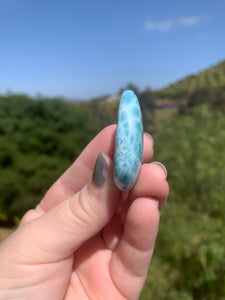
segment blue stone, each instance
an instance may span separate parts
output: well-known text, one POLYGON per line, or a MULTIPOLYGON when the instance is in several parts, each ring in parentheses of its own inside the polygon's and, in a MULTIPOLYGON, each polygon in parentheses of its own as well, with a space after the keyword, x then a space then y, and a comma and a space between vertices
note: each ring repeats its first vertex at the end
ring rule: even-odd
POLYGON ((143 127, 142 116, 139 103, 137 98, 134 92, 129 89, 122 94, 119 107, 118 116, 118 122, 117 126, 115 142, 114 159, 114 181, 116 186, 121 190, 130 190, 134 185, 138 177, 140 170, 142 162, 143 150, 143 127))

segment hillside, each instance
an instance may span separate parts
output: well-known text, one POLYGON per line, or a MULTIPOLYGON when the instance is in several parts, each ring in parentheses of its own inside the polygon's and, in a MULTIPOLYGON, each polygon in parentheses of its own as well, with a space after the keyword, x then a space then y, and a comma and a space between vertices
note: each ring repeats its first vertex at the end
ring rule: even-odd
POLYGON ((205 87, 210 88, 225 88, 225 60, 209 68, 196 74, 191 75, 174 83, 163 89, 158 90, 155 92, 156 98, 168 98, 170 99, 185 98, 191 94, 194 90, 205 87))
MULTIPOLYGON (((154 256, 144 289, 140 297, 141 300, 155 299, 159 300, 190 299, 206 300, 217 299, 225 299, 225 257, 224 228, 225 224, 224 215, 225 205, 224 190, 225 172, 224 137, 225 119, 220 106, 211 105, 211 94, 204 98, 204 104, 197 100, 198 105, 192 105, 191 109, 184 112, 167 110, 159 110, 155 112, 153 108, 154 100, 150 90, 139 92, 142 107, 145 131, 150 132, 155 139, 153 161, 159 161, 166 165, 170 190, 170 194, 168 203, 161 213, 161 221, 154 256)), ((104 127, 112 122, 116 122, 118 102, 116 97, 102 97, 86 103, 67 103, 60 99, 33 99, 25 95, 8 94, 0 97, 0 226, 10 226, 17 225, 21 217, 27 210, 36 206, 51 185, 72 163, 93 137, 104 127)), ((80 171, 71 179, 74 184, 79 181, 84 171, 81 166, 80 171)), ((12 231, 5 228, 0 228, 0 241, 12 231)), ((102 143, 107 143, 107 137, 102 143)), ((141 221, 142 216, 137 215, 141 221)))

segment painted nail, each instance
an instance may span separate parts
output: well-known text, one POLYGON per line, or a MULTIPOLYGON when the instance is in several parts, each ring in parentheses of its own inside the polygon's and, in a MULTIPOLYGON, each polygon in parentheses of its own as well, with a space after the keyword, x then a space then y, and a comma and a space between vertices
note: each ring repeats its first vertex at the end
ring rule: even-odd
POLYGON ((167 177, 167 170, 165 166, 161 163, 156 161, 152 162, 152 163, 156 164, 161 167, 161 168, 164 172, 166 177, 167 177))
POLYGON ((104 183, 106 178, 105 175, 107 174, 104 174, 108 171, 108 167, 109 167, 107 162, 102 151, 101 151, 98 156, 96 161, 94 169, 92 178, 92 182, 98 187, 102 187, 104 183))
POLYGON ((142 116, 139 103, 137 98, 134 92, 129 89, 122 94, 119 107, 118 117, 118 121, 116 133, 115 143, 114 160, 114 180, 115 184, 119 189, 124 191, 129 190, 133 187, 138 177, 140 171, 143 153, 143 127, 142 116))

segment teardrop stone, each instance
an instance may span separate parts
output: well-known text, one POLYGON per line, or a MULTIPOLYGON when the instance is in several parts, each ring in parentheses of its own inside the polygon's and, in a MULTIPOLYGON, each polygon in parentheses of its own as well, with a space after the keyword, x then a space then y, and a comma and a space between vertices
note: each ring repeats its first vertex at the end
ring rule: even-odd
POLYGON ((142 116, 138 99, 134 92, 130 90, 126 90, 122 95, 120 101, 118 114, 118 118, 115 142, 114 159, 114 181, 116 186, 121 190, 130 190, 134 185, 138 177, 140 170, 142 162, 143 152, 143 125, 142 116))

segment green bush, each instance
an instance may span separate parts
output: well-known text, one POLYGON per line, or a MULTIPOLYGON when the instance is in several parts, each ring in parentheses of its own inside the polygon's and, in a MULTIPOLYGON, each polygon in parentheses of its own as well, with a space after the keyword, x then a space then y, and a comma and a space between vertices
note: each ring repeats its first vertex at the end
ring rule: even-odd
POLYGON ((13 224, 15 220, 23 215, 25 211, 35 206, 41 199, 46 191, 50 186, 76 158, 87 144, 95 135, 100 129, 98 122, 93 118, 87 108, 66 103, 59 99, 51 99, 33 100, 25 95, 9 95, 0 97, 0 223, 4 225, 13 224))
POLYGON ((141 297, 142 300, 153 299, 225 299, 225 243, 224 232, 225 222, 224 218, 225 204, 224 192, 225 172, 225 157, 224 152, 225 130, 225 120, 224 115, 203 105, 195 108, 191 114, 180 115, 164 124, 159 124, 155 136, 155 159, 164 163, 168 170, 168 179, 170 187, 170 196, 168 202, 161 215, 161 219, 159 233, 152 264, 149 271, 149 275, 141 297))
POLYGON ((184 116, 178 116, 165 126, 163 125, 158 127, 155 139, 155 151, 157 158, 165 163, 169 171, 169 177, 172 187, 170 194, 171 201, 182 203, 184 198, 189 208, 200 213, 205 213, 213 217, 223 217, 223 212, 225 209, 224 192, 223 185, 225 177, 225 158, 224 154, 225 126, 225 119, 223 114, 218 111, 214 111, 203 105, 196 108, 192 114, 188 114, 184 116))
POLYGON ((190 108, 197 106, 201 104, 206 104, 213 109, 218 109, 222 111, 223 112, 225 112, 225 89, 219 88, 221 89, 217 88, 201 87, 203 88, 198 88, 194 90, 194 92, 190 95, 188 100, 187 107, 190 108))

